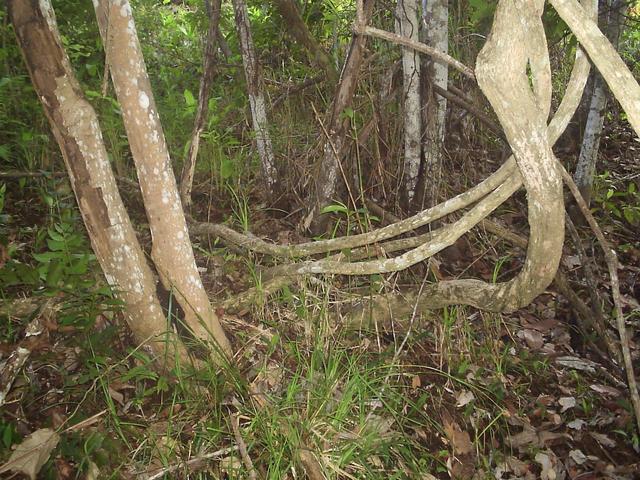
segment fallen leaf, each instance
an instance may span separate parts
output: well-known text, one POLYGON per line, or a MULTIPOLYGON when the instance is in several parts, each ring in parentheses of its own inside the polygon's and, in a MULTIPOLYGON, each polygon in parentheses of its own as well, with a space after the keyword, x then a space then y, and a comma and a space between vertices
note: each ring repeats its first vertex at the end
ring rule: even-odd
POLYGON ((23 473, 28 476, 31 480, 35 480, 38 473, 42 467, 48 460, 51 453, 58 443, 60 439, 59 435, 53 430, 46 428, 37 430, 32 433, 20 444, 16 448, 9 459, 4 465, 0 466, 0 473, 10 471, 23 473))
POLYGON ((616 442, 612 439, 607 436, 607 435, 594 432, 590 432, 590 435, 599 443, 603 446, 605 447, 612 448, 616 446, 616 442))
POLYGON ((558 404, 562 407, 561 409, 561 413, 563 413, 568 410, 576 406, 576 401, 574 397, 562 397, 558 400, 558 404))
POLYGON ((582 428, 586 423, 584 420, 580 419, 576 419, 567 423, 567 427, 568 427, 575 430, 581 430, 582 428))
POLYGON ((475 398, 472 392, 467 390, 463 390, 457 397, 456 400, 456 406, 460 408, 466 405, 475 399, 475 398))
POLYGON ((581 450, 577 449, 576 450, 572 450, 569 452, 569 456, 577 465, 581 465, 585 463, 587 461, 587 457, 581 450))
POLYGON ((525 329, 517 332, 517 336, 525 341, 528 347, 533 350, 539 350, 544 344, 544 338, 542 334, 538 331, 531 329, 525 329))
POLYGON ((590 385, 590 389, 600 394, 615 397, 619 397, 621 394, 620 390, 617 389, 613 387, 603 385, 595 384, 594 385, 590 385))
POLYGON ((445 421, 444 426, 444 430, 450 443, 453 447, 454 453, 456 455, 465 455, 471 453, 473 450, 473 446, 468 432, 462 430, 457 423, 445 421))
POLYGON ((535 461, 541 465, 542 469, 540 473, 540 480, 555 480, 557 477, 557 473, 555 469, 553 464, 552 459, 549 454, 544 453, 540 452, 535 455, 535 461))
POLYGON ((588 360, 582 359, 572 356, 564 356, 556 358, 555 362, 559 365, 563 366, 577 370, 586 371, 591 373, 595 373, 595 368, 596 364, 588 360))
POLYGON ((582 263, 579 257, 580 256, 574 255, 565 255, 562 260, 564 264, 568 269, 572 269, 574 268, 582 265, 582 263))

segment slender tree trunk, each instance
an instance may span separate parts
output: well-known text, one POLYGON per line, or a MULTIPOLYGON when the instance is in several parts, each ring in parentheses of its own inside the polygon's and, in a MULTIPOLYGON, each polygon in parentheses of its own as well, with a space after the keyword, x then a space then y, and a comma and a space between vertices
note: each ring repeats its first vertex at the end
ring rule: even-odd
MULTIPOLYGON (((590 202, 601 136, 604 123, 604 116, 607 104, 607 93, 606 86, 599 72, 594 72, 594 82, 584 134, 579 156, 574 176, 574 180, 587 204, 590 202)), ((622 30, 627 7, 626 1, 618 0, 607 0, 607 11, 604 16, 603 29, 609 41, 617 48, 620 34, 622 30)))
POLYGON ((277 179, 277 174, 272 144, 268 129, 265 100, 262 90, 262 82, 259 65, 255 53, 250 28, 247 6, 244 0, 233 0, 236 24, 239 36, 249 99, 251 110, 253 127, 255 132, 257 148, 261 163, 263 179, 270 196, 274 193, 277 179))
MULTIPOLYGON (((448 81, 448 64, 430 60, 427 66, 427 77, 426 102, 428 106, 426 113, 425 133, 423 139, 423 147, 425 159, 423 169, 424 195, 422 202, 422 207, 429 207, 437 204, 437 194, 441 176, 443 144, 445 136, 447 101, 443 96, 436 95, 431 86, 435 86, 447 91, 448 81)), ((426 4, 425 16, 426 20, 425 35, 427 44, 443 53, 448 53, 448 0, 428 0, 426 4)))
POLYGON ((288 32, 295 40, 306 48, 311 58, 311 61, 324 71, 330 83, 333 85, 338 82, 338 75, 330 57, 313 36, 304 21, 294 0, 273 0, 280 14, 283 18, 288 28, 288 32))
POLYGON ((165 289, 174 292, 178 303, 185 313, 185 322, 197 338, 206 341, 214 340, 219 348, 212 351, 214 360, 220 360, 220 352, 227 356, 231 355, 231 348, 217 316, 210 303, 198 272, 163 131, 158 114, 141 50, 129 1, 125 0, 100 0, 94 4, 116 94, 121 106, 124 123, 137 172, 153 242, 151 256, 165 289))
MULTIPOLYGON (((404 129, 404 181, 405 189, 404 193, 408 204, 412 202, 415 195, 419 172, 421 157, 421 136, 422 130, 421 111, 420 78, 421 63, 419 54, 412 48, 402 48, 403 81, 404 129)), ((415 41, 419 41, 418 4, 417 0, 398 0, 396 11, 396 33, 415 41)))
POLYGON ((215 62, 216 58, 216 43, 220 17, 221 5, 221 0, 213 0, 213 5, 207 0, 205 0, 210 21, 206 39, 203 64, 203 73, 200 82, 197 109, 192 136, 187 156, 184 163, 181 175, 180 184, 180 197, 185 208, 191 205, 191 194, 201 134, 204 128, 207 115, 211 86, 213 82, 215 62))
POLYGON ((118 191, 95 112, 82 93, 60 39, 54 14, 49 0, 8 0, 10 18, 34 86, 62 153, 72 187, 94 251, 107 281, 122 301, 126 320, 137 341, 141 342, 158 360, 170 358, 186 356, 186 352, 180 341, 168 325, 156 295, 156 282, 147 264, 118 191))
MULTIPOLYGON (((350 118, 343 118, 343 112, 351 105, 357 84, 358 74, 363 61, 366 42, 366 36, 353 33, 351 42, 334 99, 328 116, 329 120, 325 126, 328 136, 324 144, 323 155, 319 162, 314 189, 309 202, 309 212, 303 223, 304 227, 317 234, 325 233, 328 223, 328 217, 320 214, 322 210, 336 195, 340 165, 345 149, 345 139, 350 123, 350 118)), ((364 23, 371 17, 374 0, 366 0, 364 4, 364 23)))
MULTIPOLYGON (((423 101, 425 106, 423 110, 424 134, 422 138, 422 149, 424 153, 424 160, 420 182, 421 186, 420 208, 431 207, 437 203, 438 191, 442 173, 442 152, 446 127, 447 99, 435 93, 436 88, 446 92, 448 83, 449 69, 447 63, 435 61, 431 56, 424 67, 425 73, 423 84, 423 101)), ((423 3, 424 40, 426 44, 440 52, 447 53, 449 49, 449 0, 430 0, 423 3)))
POLYGON ((604 122, 604 113, 607 104, 606 89, 601 76, 595 72, 592 92, 587 119, 585 127, 583 139, 576 168, 574 175, 574 179, 585 201, 590 204, 591 192, 599 148, 600 140, 604 122))

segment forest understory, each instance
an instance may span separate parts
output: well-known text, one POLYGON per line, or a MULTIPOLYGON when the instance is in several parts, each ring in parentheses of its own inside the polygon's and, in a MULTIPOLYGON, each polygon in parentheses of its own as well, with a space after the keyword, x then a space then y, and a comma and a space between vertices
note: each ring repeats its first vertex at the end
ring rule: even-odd
MULTIPOLYGON (((636 120, 607 89, 596 167, 588 193, 589 209, 618 260, 617 281, 610 279, 611 257, 559 176, 567 214, 560 264, 553 283, 536 295, 533 287, 511 301, 491 298, 484 310, 466 305, 430 306, 430 287, 473 278, 494 292, 520 275, 551 271, 531 257, 541 228, 534 223, 538 184, 528 176, 521 139, 496 108, 490 74, 475 65, 493 21, 509 9, 472 1, 447 3, 444 75, 427 59, 436 49, 419 50, 430 79, 421 81, 423 141, 433 119, 440 118, 443 138, 435 154, 426 141, 416 149, 422 163, 410 179, 406 53, 369 24, 411 39, 399 9, 412 2, 331 2, 246 2, 132 0, 138 32, 141 69, 135 82, 142 89, 132 103, 158 117, 159 137, 166 135, 167 170, 179 180, 175 196, 160 188, 155 208, 149 198, 157 172, 140 168, 137 157, 146 147, 130 129, 136 123, 114 66, 137 57, 121 45, 101 51, 116 23, 106 7, 118 4, 118 22, 133 14, 128 0, 94 2, 98 22, 85 23, 93 8, 75 1, 53 1, 61 34, 48 43, 62 53, 57 80, 75 75, 63 96, 78 92, 100 123, 105 162, 114 177, 157 300, 165 338, 142 338, 130 314, 132 302, 96 240, 95 220, 109 209, 87 210, 87 186, 102 175, 82 177, 81 159, 70 154, 74 127, 88 120, 58 122, 36 57, 28 48, 38 41, 18 18, 25 4, 11 0, 9 10, 0 5, 0 473, 0 478, 62 479, 369 479, 640 480, 640 436, 627 365, 640 369, 640 147, 636 120), (442 232, 472 217, 483 196, 389 241, 361 243, 327 252, 313 245, 370 234, 473 189, 512 160, 511 143, 519 169, 485 196, 516 186, 514 195, 482 215, 448 247, 403 269, 387 267, 396 259, 437 240, 442 232), (213 323, 209 323, 172 278, 171 263, 161 263, 157 244, 174 247, 190 239, 196 268, 177 277, 200 276, 213 323), (168 227, 177 212, 157 209, 160 203, 178 207, 185 229, 159 242, 157 227, 168 227), (329 275, 323 271, 371 264, 385 262, 385 273, 329 275), (204 338, 191 322, 195 313, 204 331, 219 320, 225 345, 210 329, 204 338), (311 31, 291 31, 302 14, 311 31), (327 194, 319 181, 333 178, 335 189, 327 194), (442 162, 430 171, 429 156, 442 162)), ((587 80, 586 60, 570 28, 547 8, 537 30, 550 44, 528 55, 522 75, 538 116, 525 126, 542 124, 554 153, 541 155, 575 173, 590 99, 602 78, 587 80), (568 132, 554 142, 565 95, 580 83, 573 72, 583 72, 586 94, 568 132)), ((638 5, 623 7, 627 24, 619 50, 631 73, 638 73, 638 5)), ((612 0, 600 5, 600 24, 623 4, 612 0)), ((561 224, 546 230, 550 243, 563 235, 561 224)), ((125 263, 137 253, 123 247, 118 261, 125 263)), ((561 218, 559 211, 543 211, 538 217, 561 218)), ((173 257, 176 270, 189 263, 173 257)), ((86 108, 79 100, 67 112, 86 108)))

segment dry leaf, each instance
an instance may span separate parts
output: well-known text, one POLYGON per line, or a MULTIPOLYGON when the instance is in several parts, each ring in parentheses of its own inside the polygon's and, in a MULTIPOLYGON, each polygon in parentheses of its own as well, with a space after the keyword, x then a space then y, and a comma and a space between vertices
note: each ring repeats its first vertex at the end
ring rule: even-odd
POLYGON ((594 384, 595 385, 590 385, 590 389, 600 394, 615 397, 619 397, 621 394, 620 390, 616 389, 616 388, 604 385, 594 384))
POLYGON ((517 336, 525 341, 528 347, 533 350, 539 350, 544 344, 544 338, 542 334, 538 331, 531 329, 525 329, 517 332, 517 336))
POLYGON ((616 446, 616 442, 612 439, 607 436, 608 435, 592 432, 590 432, 590 435, 599 443, 603 446, 605 447, 612 448, 616 446))
POLYGON ((475 399, 474 394, 470 391, 464 390, 457 396, 456 401, 456 406, 460 408, 466 405, 475 399))
POLYGON ((569 452, 569 456, 577 465, 581 465, 585 463, 588 459, 586 455, 581 451, 581 450, 577 449, 576 450, 572 450, 569 452))
POLYGON ((567 427, 568 427, 575 430, 581 430, 582 428, 586 423, 584 420, 580 419, 576 419, 567 423, 567 427))
POLYGON ((444 430, 450 443, 453 447, 454 453, 456 455, 465 455, 473 452, 473 446, 468 432, 462 431, 457 423, 445 421, 444 426, 444 430))
POLYGON ((31 478, 31 480, 35 480, 38 473, 42 467, 48 460, 51 453, 58 443, 60 438, 58 434, 53 430, 45 428, 37 430, 30 434, 21 444, 17 446, 10 458, 4 465, 0 466, 0 473, 10 471, 23 473, 31 478))
POLYGON ((535 461, 541 465, 542 469, 540 475, 541 480, 554 480, 557 478, 557 474, 553 464, 550 456, 546 453, 538 452, 535 457, 535 461))
POLYGON ((586 371, 591 373, 595 373, 595 367, 597 364, 588 360, 582 359, 572 356, 564 356, 556 358, 555 362, 559 365, 563 366, 577 370, 586 371))
POLYGON ((562 407, 561 409, 561 413, 563 413, 569 409, 575 407, 576 403, 576 401, 574 397, 562 397, 558 400, 558 404, 562 407))

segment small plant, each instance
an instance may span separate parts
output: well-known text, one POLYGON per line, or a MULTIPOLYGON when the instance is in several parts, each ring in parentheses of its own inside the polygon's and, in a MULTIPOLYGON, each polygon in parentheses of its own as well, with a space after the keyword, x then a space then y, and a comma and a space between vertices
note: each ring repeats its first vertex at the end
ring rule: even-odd
POLYGON ((345 230, 346 234, 354 233, 356 227, 360 227, 360 231, 366 231, 365 225, 371 225, 371 222, 379 222, 379 218, 375 216, 370 215, 366 208, 359 208, 356 210, 352 210, 346 205, 340 202, 338 202, 326 206, 321 210, 321 214, 329 214, 331 213, 338 214, 338 218, 333 229, 333 236, 337 236, 342 222, 345 222, 345 230))
POLYGON ((640 225, 640 193, 635 182, 629 181, 626 186, 626 189, 620 189, 611 177, 610 172, 606 171, 605 173, 597 177, 595 192, 594 201, 602 211, 611 214, 621 220, 626 220, 630 225, 635 226, 640 225))

